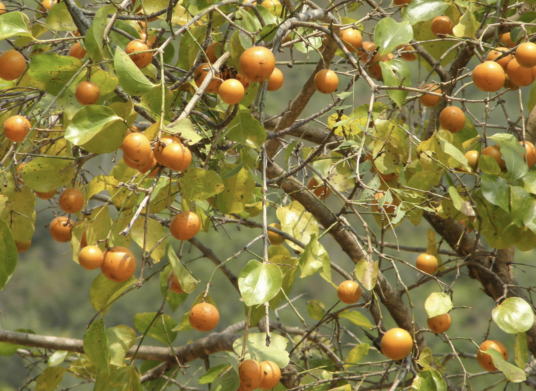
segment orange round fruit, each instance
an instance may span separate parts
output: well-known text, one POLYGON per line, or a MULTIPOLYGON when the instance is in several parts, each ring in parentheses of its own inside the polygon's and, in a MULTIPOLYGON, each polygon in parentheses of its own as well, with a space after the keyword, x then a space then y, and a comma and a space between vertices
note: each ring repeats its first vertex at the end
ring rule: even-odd
POLYGON ((18 253, 22 253, 26 251, 30 248, 32 243, 31 240, 25 241, 27 242, 22 242, 15 240, 15 243, 17 250, 18 253))
POLYGON ((73 222, 64 216, 60 216, 55 218, 51 223, 49 229, 51 235, 53 239, 59 242, 70 242, 72 233, 73 222))
POLYGON ((499 341, 495 340, 486 340, 481 344, 477 353, 477 360, 479 364, 484 370, 492 372, 498 370, 493 363, 491 355, 483 353, 489 349, 494 349, 498 352, 503 356, 504 360, 508 360, 508 352, 506 346, 499 341))
POLYGON ((84 269, 89 270, 94 270, 100 268, 104 261, 104 254, 101 249, 97 246, 86 246, 81 249, 79 256, 79 263, 84 269))
MULTIPOLYGON (((203 63, 195 70, 194 75, 194 80, 197 87, 199 88, 205 79, 208 74, 208 70, 210 66, 208 63, 203 63)), ((220 87, 222 83, 220 79, 221 75, 218 71, 207 87, 205 91, 208 93, 218 93, 220 87)))
POLYGON ((494 60, 496 59, 505 53, 506 53, 510 50, 509 49, 504 47, 497 47, 496 49, 492 49, 488 54, 486 58, 487 61, 495 61, 497 64, 501 65, 502 68, 506 71, 508 64, 514 57, 511 53, 506 55, 498 60, 496 61, 494 60))
POLYGON ((284 78, 283 74, 278 68, 274 68, 274 70, 270 76, 268 83, 267 90, 270 91, 275 91, 279 90, 282 86, 284 82, 284 78))
POLYGON ((417 269, 429 274, 433 274, 437 271, 438 267, 438 263, 437 259, 434 255, 428 254, 421 254, 417 257, 416 264, 417 269))
POLYGON ((240 81, 244 87, 244 89, 247 89, 249 87, 250 83, 250 81, 244 76, 240 74, 237 74, 236 77, 236 79, 240 81))
POLYGON ((476 172, 478 165, 478 160, 480 156, 479 152, 475 150, 471 150, 465 153, 465 155, 468 161, 468 164, 471 168, 473 172, 476 172))
POLYGON ((183 241, 188 240, 194 237, 198 232, 200 228, 200 220, 197 214, 193 212, 189 211, 185 211, 176 215, 173 219, 170 224, 170 232, 173 237, 179 240, 183 241))
POLYGON ((437 334, 440 334, 446 332, 450 328, 451 322, 450 314, 446 313, 441 315, 440 315, 430 318, 427 319, 427 324, 430 330, 437 334))
POLYGON ((264 390, 269 390, 276 387, 281 377, 281 370, 279 366, 275 362, 269 361, 264 361, 260 363, 263 379, 259 387, 264 390))
POLYGON ((55 195, 56 193, 56 189, 54 189, 48 192, 42 192, 34 191, 34 192, 36 196, 37 197, 41 199, 46 200, 52 199, 55 195))
POLYGON ((73 214, 78 212, 83 209, 84 203, 84 196, 82 192, 78 189, 74 188, 66 188, 61 194, 59 198, 59 205, 61 209, 67 213, 73 214))
POLYGON ((456 133, 462 130, 465 125, 465 115, 463 111, 459 108, 455 106, 449 106, 442 110, 439 119, 441 127, 448 131, 452 133, 456 133))
POLYGON ((330 94, 336 91, 339 82, 336 73, 328 69, 325 69, 320 71, 316 74, 314 78, 314 82, 316 89, 320 92, 324 94, 330 94))
POLYGON ((44 10, 50 11, 53 6, 54 5, 56 4, 58 0, 43 0, 41 3, 40 10, 44 12, 46 11, 44 10))
POLYGON ((153 150, 152 152, 151 150, 149 160, 143 163, 145 164, 141 164, 139 168, 138 169, 141 173, 145 174, 146 172, 151 171, 151 172, 148 177, 155 177, 158 172, 158 169, 156 168, 157 162, 154 156, 153 150))
POLYGON ((362 43, 362 47, 359 51, 359 55, 361 63, 367 63, 372 62, 372 59, 376 57, 374 53, 377 47, 373 42, 366 41, 362 43))
POLYGON ((481 151, 482 155, 487 155, 492 157, 497 163, 501 169, 501 170, 505 170, 506 169, 506 165, 504 160, 502 159, 502 155, 500 151, 500 147, 499 145, 495 145, 493 146, 489 146, 485 148, 481 151))
POLYGON ((405 5, 410 4, 412 0, 394 0, 394 5, 398 6, 402 6, 405 5))
POLYGON ((453 35, 453 29, 454 25, 452 20, 447 16, 437 16, 432 20, 431 27, 432 33, 437 37, 441 35, 453 35))
POLYGON ((69 52, 69 56, 81 59, 86 55, 87 51, 82 46, 79 42, 76 42, 71 48, 69 52))
POLYGON ((211 63, 212 63, 216 62, 218 57, 217 56, 215 51, 217 43, 218 42, 214 42, 210 44, 209 44, 206 50, 207 60, 211 63))
MULTIPOLYGON (((536 148, 533 143, 529 142, 530 141, 525 141, 525 146, 527 153, 528 158, 526 159, 525 160, 525 155, 522 155, 524 160, 526 161, 529 169, 536 164, 536 148)), ((519 144, 523 145, 523 141, 520 141, 519 144)))
POLYGON ((75 94, 76 99, 80 104, 85 105, 90 105, 95 103, 99 100, 100 96, 100 89, 98 85, 92 82, 88 81, 83 81, 77 86, 75 94))
POLYGON ((502 67, 497 63, 493 61, 485 61, 474 68, 472 78, 475 86, 482 91, 489 92, 494 92, 498 90, 503 87, 505 80, 505 73, 502 67))
POLYGON ((104 259, 102 265, 100 266, 102 274, 112 282, 124 282, 130 279, 134 275, 136 268, 136 258, 130 250, 124 247, 117 246, 112 248, 104 253, 104 259))
POLYGON ((240 67, 240 73, 244 75, 249 80, 252 82, 260 82, 269 78, 275 67, 275 55, 268 49, 261 46, 254 46, 244 51, 240 57, 239 63, 240 67))
POLYGON ((520 87, 517 85, 511 82, 510 77, 506 73, 504 88, 509 90, 514 91, 519 90, 520 87))
POLYGON ((167 278, 167 280, 168 284, 170 280, 172 277, 172 280, 170 288, 172 291, 178 294, 184 294, 185 292, 182 288, 177 276, 172 272, 174 271, 170 271, 167 278))
POLYGON ((320 184, 313 175, 308 181, 307 185, 308 189, 312 190, 315 195, 322 200, 324 200, 331 194, 331 190, 325 186, 320 186, 320 184))
POLYGON ((196 330, 204 332, 211 331, 218 325, 219 321, 219 312, 215 306, 209 303, 198 303, 192 307, 189 313, 189 321, 191 326, 196 330))
POLYGON ((395 360, 399 360, 404 358, 408 356, 411 352, 413 348, 413 340, 410 334, 406 330, 399 328, 394 328, 387 331, 383 336, 381 343, 381 350, 384 355, 390 359, 395 360))
POLYGON ((228 79, 223 82, 220 87, 218 93, 223 102, 232 105, 238 104, 243 98, 245 93, 245 90, 241 82, 235 79, 228 79))
POLYGON ((154 156, 157 162, 160 164, 165 166, 163 156, 163 152, 166 146, 167 146, 173 143, 181 143, 180 140, 173 136, 169 135, 165 135, 161 137, 160 137, 159 141, 157 141, 154 147, 154 156))
POLYGON ((7 11, 5 6, 1 1, 0 3, 0 15, 6 13, 7 11))
POLYGON ((504 33, 499 36, 500 41, 504 42, 508 48, 512 48, 516 46, 516 44, 512 41, 510 32, 506 33, 504 33))
POLYGON ((141 41, 145 43, 149 46, 149 48, 153 47, 153 46, 156 41, 157 35, 154 35, 148 36, 146 32, 144 31, 142 31, 139 33, 141 41))
POLYGON ((191 162, 191 154, 190 150, 181 143, 171 143, 165 147, 162 153, 161 157, 163 161, 165 166, 176 172, 181 172, 187 169, 191 162))
POLYGON ((19 52, 13 49, 5 52, 0 56, 0 78, 9 81, 15 80, 19 78, 25 71, 27 66, 26 64, 26 60, 23 55, 19 52))
POLYGON ((131 59, 138 68, 143 68, 149 65, 152 61, 153 56, 153 52, 137 53, 139 52, 143 52, 151 49, 148 44, 140 40, 133 40, 126 46, 125 52, 129 55, 131 59))
MULTIPOLYGON (((276 245, 280 245, 286 240, 279 234, 269 230, 267 231, 268 235, 268 241, 269 241, 271 245, 278 246, 276 245)), ((277 223, 274 223, 269 225, 269 226, 279 230, 281 230, 281 225, 277 223)))
MULTIPOLYGON (((441 97, 439 96, 427 94, 426 93, 420 97, 419 100, 423 106, 431 108, 436 106, 439 101, 441 97)), ((442 91, 439 86, 438 86, 431 84, 427 84, 421 88, 423 89, 421 90, 428 91, 440 94, 442 93, 442 91)))
POLYGON ((515 58, 508 64, 506 72, 509 78, 512 83, 518 86, 527 86, 533 83, 536 78, 536 67, 530 68, 526 68, 521 66, 515 58))
POLYGON ((351 53, 357 52, 361 48, 362 44, 362 35, 360 31, 356 29, 351 28, 340 31, 340 37, 344 44, 347 50, 351 53))
POLYGON ((347 304, 352 304, 356 303, 359 299, 361 295, 361 289, 358 283, 354 281, 350 280, 343 281, 338 287, 337 292, 339 300, 347 304))
POLYGON ((260 363, 255 360, 250 359, 242 362, 239 366, 238 370, 240 381, 241 387, 247 390, 253 390, 260 387, 263 379, 263 372, 260 363))
POLYGON ((26 118, 18 115, 7 118, 4 124, 4 133, 9 140, 16 142, 22 142, 30 131, 31 129, 31 125, 30 121, 26 118))
POLYGON ((412 45, 406 45, 402 44, 397 47, 398 52, 399 51, 401 58, 409 62, 414 61, 416 60, 416 56, 415 53, 411 53, 415 50, 412 45))
POLYGON ((131 161, 135 163, 139 163, 144 164, 150 161, 151 157, 151 145, 149 140, 144 134, 140 133, 131 133, 124 138, 123 142, 121 147, 125 156, 131 161))

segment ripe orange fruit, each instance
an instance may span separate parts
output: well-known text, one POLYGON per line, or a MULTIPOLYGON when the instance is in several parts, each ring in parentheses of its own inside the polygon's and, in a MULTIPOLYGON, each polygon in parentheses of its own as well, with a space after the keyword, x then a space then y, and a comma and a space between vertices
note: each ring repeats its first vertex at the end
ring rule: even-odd
POLYGON ((152 61, 153 56, 153 52, 137 53, 139 52, 143 52, 151 49, 148 44, 140 40, 133 40, 126 46, 125 52, 130 55, 131 60, 133 61, 138 68, 143 68, 149 65, 152 61))
POLYGON ((100 96, 100 89, 98 85, 92 82, 88 81, 83 81, 78 85, 76 89, 75 96, 78 102, 83 105, 90 105, 95 103, 99 100, 100 96))
POLYGON ((178 172, 182 172, 186 170, 190 164, 192 159, 191 153, 189 149, 181 143, 171 143, 165 147, 162 153, 162 158, 164 165, 174 171, 178 172))
POLYGON ((401 58, 407 61, 411 62, 416 60, 416 56, 415 53, 411 53, 415 50, 411 45, 407 45, 401 44, 403 45, 398 45, 397 50, 399 51, 401 58))
POLYGON ((149 46, 149 48, 153 47, 153 46, 156 41, 157 35, 148 36, 146 32, 144 31, 142 31, 139 33, 141 41, 145 43, 149 46))
POLYGON ((7 118, 4 124, 4 133, 9 140, 16 142, 22 142, 30 131, 31 129, 31 125, 30 121, 26 118, 18 115, 7 118))
POLYGON ((18 79, 25 71, 27 67, 26 60, 23 55, 19 52, 13 49, 5 52, 0 56, 0 78, 5 80, 10 81, 18 79))
POLYGON ((476 172, 478 164, 478 160, 480 156, 479 152, 475 150, 472 150, 465 153, 465 157, 467 158, 468 162, 468 164, 471 168, 473 172, 476 172))
POLYGON ((240 73, 244 75, 249 80, 252 82, 260 82, 269 78, 275 67, 275 58, 273 53, 267 48, 260 46, 254 46, 244 51, 240 57, 239 63, 240 67, 240 73))
POLYGON ((59 1, 57 0, 43 0, 41 3, 41 7, 39 7, 40 10, 44 12, 46 11, 44 10, 50 11, 54 5, 55 4, 59 1))
POLYGON ((314 78, 314 82, 316 89, 320 92, 324 94, 329 94, 336 91, 339 82, 336 73, 328 69, 325 69, 320 71, 316 74, 314 78))
POLYGON ((58 202, 61 209, 67 213, 73 214, 74 213, 78 213, 83 208, 84 204, 84 196, 82 192, 78 189, 74 188, 66 188, 61 194, 58 202))
POLYGON ((282 5, 281 4, 278 0, 264 0, 261 4, 264 8, 268 9, 271 14, 278 16, 280 16, 281 15, 277 15, 277 7, 282 5))
POLYGON ((515 58, 510 61, 507 67, 506 72, 510 80, 510 82, 518 86, 527 86, 533 83, 536 78, 536 67, 530 68, 526 68, 521 66, 515 58))
POLYGON ((363 63, 370 63, 375 56, 374 51, 376 50, 377 46, 372 42, 366 41, 362 43, 362 47, 359 51, 358 57, 359 56, 360 57, 360 61, 363 63))
MULTIPOLYGON (((31 246, 31 240, 29 240, 26 242, 22 242, 15 240, 16 248, 17 246, 17 251, 18 253, 22 253, 28 250, 31 246)), ((0 13, 1 15, 1 11, 0 13)))
POLYGON ((250 359, 244 361, 240 364, 238 369, 241 387, 247 390, 253 390, 260 387, 263 379, 263 372, 260 364, 255 360, 250 359))
POLYGON ((185 211, 176 215, 171 222, 170 227, 170 232, 173 237, 181 241, 188 240, 194 237, 198 232, 200 228, 200 220, 197 214, 193 212, 189 211, 185 211))
POLYGON ((138 169, 140 172, 144 174, 151 170, 151 172, 148 177, 154 177, 158 174, 158 169, 156 168, 157 162, 154 156, 153 150, 152 152, 151 150, 149 160, 140 165, 138 169))
POLYGON ((48 200, 54 197, 56 193, 56 189, 54 189, 48 192, 42 192, 34 191, 35 195, 39 198, 44 200, 48 200))
POLYGON ((319 199, 324 200, 331 194, 331 190, 328 187, 324 186, 320 186, 320 184, 316 179, 315 177, 311 177, 308 181, 307 185, 308 189, 312 190, 313 192, 319 199))
POLYGON ((220 87, 218 93, 224 103, 226 103, 230 105, 234 105, 239 103, 243 99, 245 92, 245 90, 241 82, 235 79, 228 79, 223 82, 220 87))
POLYGON ((348 304, 352 304, 356 303, 359 299, 361 295, 361 289, 358 283, 351 280, 347 280, 340 283, 337 290, 337 294, 339 299, 344 303, 348 304))
POLYGON ((215 306, 209 303, 199 303, 192 307, 189 313, 189 317, 190 325, 196 330, 205 332, 213 330, 217 326, 219 322, 219 312, 215 306))
POLYGON ((438 267, 438 263, 437 259, 434 255, 428 254, 421 254, 417 257, 416 264, 417 269, 429 274, 433 274, 437 271, 438 267))
POLYGON ((104 254, 101 249, 97 246, 86 246, 81 249, 79 256, 79 263, 84 269, 89 270, 94 270, 98 268, 103 264, 104 260, 104 254))
POLYGON ((81 59, 85 56, 87 52, 85 48, 83 48, 81 44, 78 42, 76 42, 71 48, 68 55, 76 58, 81 59))
POLYGON ((278 383, 281 377, 281 370, 278 365, 274 362, 270 361, 264 361, 260 363, 263 377, 260 387, 261 389, 268 390, 274 388, 278 383))
POLYGON ((504 85, 505 79, 505 73, 502 67, 498 63, 491 61, 485 61, 475 67, 474 71, 472 76, 474 85, 482 91, 489 92, 493 92, 497 91, 504 85))
POLYGON ((83 248, 87 246, 87 229, 85 229, 82 234, 80 241, 80 248, 83 248))
POLYGON ((431 27, 432 33, 437 37, 441 35, 453 35, 453 29, 454 25, 452 20, 447 16, 437 16, 432 20, 431 27))
POLYGON ((212 63, 216 62, 218 58, 215 51, 217 43, 218 42, 214 42, 209 45, 208 46, 206 50, 207 60, 211 63, 212 63))
POLYGON ((439 315, 432 318, 428 318, 427 321, 428 326, 430 330, 437 334, 440 334, 445 332, 449 329, 451 324, 451 320, 450 316, 447 312, 446 314, 439 315))
MULTIPOLYGON (((270 244, 275 246, 280 245, 286 240, 279 234, 268 230, 268 240, 270 244)), ((269 226, 279 230, 281 230, 281 225, 277 223, 274 223, 269 225, 269 226)))
POLYGON ((513 91, 515 91, 519 89, 519 86, 511 82, 510 77, 506 73, 504 88, 513 91))
POLYGON ((170 271, 167 278, 167 280, 168 284, 170 280, 172 277, 172 282, 170 288, 173 292, 180 294, 186 293, 183 291, 180 283, 177 276, 172 272, 174 271, 170 271))
POLYGON ((482 155, 487 155, 492 157, 498 164, 502 171, 506 169, 506 165, 503 159, 502 160, 502 155, 500 151, 500 147, 499 145, 495 145, 493 146, 489 146, 485 148, 481 151, 482 155))
POLYGON ((395 360, 399 360, 404 358, 408 356, 411 352, 413 348, 413 340, 410 334, 406 330, 399 328, 394 328, 387 331, 383 336, 381 343, 381 350, 384 355, 390 359, 395 360))
POLYGON ((159 141, 157 141, 154 147, 154 156, 157 162, 162 165, 166 165, 164 163, 163 156, 163 152, 166 146, 171 144, 174 143, 181 143, 179 139, 173 136, 169 135, 165 135, 161 137, 159 141))
POLYGON ((500 65, 506 72, 506 70, 508 64, 514 57, 511 53, 507 55, 496 61, 494 60, 496 59, 505 53, 506 53, 510 50, 509 49, 504 47, 497 47, 496 49, 492 49, 488 54, 486 58, 487 61, 494 61, 500 65))
POLYGON ((4 4, 0 2, 0 15, 5 13, 7 12, 6 8, 4 4))
MULTIPOLYGON (((433 95, 427 94, 426 93, 420 97, 419 100, 423 106, 431 108, 436 106, 439 101, 439 99, 442 97, 433 95)), ((436 93, 441 94, 442 92, 439 86, 436 86, 432 84, 427 84, 421 88, 424 91, 428 91, 436 93)))
POLYGON ((441 127, 451 132, 452 133, 456 133, 462 130, 465 125, 465 115, 461 109, 457 107, 453 106, 449 106, 442 110, 441 114, 439 119, 441 127))
MULTIPOLYGON (((528 157, 529 158, 525 159, 525 155, 522 155, 525 162, 526 160, 528 165, 529 169, 536 164, 536 148, 533 143, 529 142, 530 141, 525 141, 525 146, 527 153, 528 157)), ((519 144, 523 145, 523 141, 520 141, 519 144)))
POLYGON ((357 52, 361 48, 362 44, 362 35, 359 30, 351 28, 349 29, 341 30, 340 37, 344 44, 347 50, 351 53, 357 52))
POLYGON ((119 246, 116 246, 104 253, 104 260, 100 268, 104 276, 113 282, 124 282, 130 279, 134 275, 136 268, 136 259, 132 252, 127 248, 119 246))
POLYGON ((508 48, 512 48, 517 45, 512 41, 511 36, 509 31, 508 33, 504 33, 499 36, 500 41, 504 42, 508 48))
POLYGON ((124 154, 129 160, 135 163, 141 163, 142 165, 149 162, 151 158, 151 146, 150 142, 144 134, 140 133, 131 133, 125 137, 121 146, 124 154))
MULTIPOLYGON (((195 70, 194 75, 194 80, 197 87, 199 88, 205 79, 208 74, 208 68, 211 66, 207 63, 203 63, 195 70)), ((218 71, 214 77, 209 84, 205 91, 208 93, 218 93, 220 87, 222 83, 220 79, 221 75, 218 71)))
POLYGON ((494 349, 498 352, 503 356, 504 360, 508 360, 508 352, 506 346, 499 341, 493 340, 486 340, 481 344, 477 353, 477 360, 479 364, 484 370, 492 372, 497 370, 490 355, 482 352, 490 349, 494 349))
POLYGON ((283 74, 278 68, 274 68, 274 70, 270 76, 268 83, 267 90, 270 91, 275 91, 279 90, 282 86, 284 82, 284 78, 283 74))
POLYGON ((72 233, 73 222, 64 216, 60 216, 55 218, 51 223, 49 229, 51 235, 53 239, 59 242, 70 242, 72 233))
POLYGON ((236 79, 240 81, 244 87, 244 89, 247 89, 249 87, 250 83, 250 81, 244 76, 240 74, 237 74, 236 77, 236 79))

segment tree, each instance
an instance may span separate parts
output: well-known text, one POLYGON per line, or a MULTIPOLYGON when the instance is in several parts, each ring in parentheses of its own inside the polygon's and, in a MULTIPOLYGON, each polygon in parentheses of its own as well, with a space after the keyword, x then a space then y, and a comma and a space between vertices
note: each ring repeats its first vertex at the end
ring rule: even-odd
POLYGON ((321 3, 268 0, 259 5, 236 0, 123 2, 83 7, 71 0, 43 3, 39 11, 10 2, 0 8, 0 37, 6 49, 0 58, 2 143, 1 148, 0 290, 16 271, 18 254, 28 250, 35 232, 36 198, 47 199, 55 215, 49 233, 72 250, 72 259, 86 269, 102 269, 88 292, 93 309, 83 340, 39 335, 32 332, 0 330, 0 352, 24 356, 33 363, 26 389, 53 390, 66 378, 75 377, 97 390, 196 389, 205 383, 218 390, 269 388, 300 390, 403 389, 434 390, 483 389, 484 384, 516 383, 534 389, 536 331, 530 286, 516 282, 516 270, 531 272, 530 265, 516 263, 517 252, 536 248, 535 107, 534 88, 524 90, 536 77, 532 2, 449 3, 439 0, 381 3, 370 0, 321 3), (106 326, 107 315, 119 310, 121 300, 159 278, 163 297, 153 313, 130 314, 134 325, 106 326), (221 254, 197 238, 197 232, 218 230, 237 224, 248 234, 240 252, 221 254), (495 303, 487 330, 478 330, 479 341, 465 333, 449 336, 449 325, 461 322, 465 306, 477 307, 485 301, 495 303), (425 249, 403 245, 398 239, 407 223, 430 228, 425 249), (304 301, 293 286, 305 277, 319 286, 324 300, 304 301), (185 244, 193 246, 215 266, 193 274, 185 244), (195 388, 185 387, 187 365, 197 359, 204 359, 207 372, 195 375, 195 388), (282 65, 287 64, 286 77, 308 70, 308 79, 295 92, 283 78, 282 65), (292 93, 292 99, 283 113, 269 113, 270 101, 292 93), (241 323, 227 324, 230 302, 245 307, 241 323), (460 283, 480 287, 481 295, 459 298, 460 283), (178 344, 177 336, 195 327, 198 339, 178 344), (212 283, 221 272, 237 292, 212 283), (281 323, 274 313, 283 307, 293 315, 281 323), (491 341, 490 332, 500 339, 515 334, 515 343, 491 341), (226 353, 223 364, 211 366, 211 356, 226 353), (93 161, 114 163, 110 171, 102 172, 93 161), (337 251, 353 263, 351 267, 332 255, 337 251), (432 330, 439 333, 441 348, 428 346, 436 339, 432 330), (310 110, 327 93, 324 108, 310 110), (250 253, 252 261, 237 263, 239 256, 250 253), (417 318, 423 307, 429 319, 417 318), (364 95, 368 104, 353 103, 364 95))

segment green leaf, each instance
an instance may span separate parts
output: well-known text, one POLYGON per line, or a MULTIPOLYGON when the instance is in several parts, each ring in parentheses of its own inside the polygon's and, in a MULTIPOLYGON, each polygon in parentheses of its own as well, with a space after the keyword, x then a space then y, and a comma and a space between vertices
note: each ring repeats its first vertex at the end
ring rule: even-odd
POLYGON ((375 287, 379 273, 379 261, 372 262, 368 262, 366 259, 362 259, 356 263, 355 270, 355 274, 357 279, 363 286, 366 290, 371 290, 375 287))
POLYGON ((307 303, 307 310, 308 314, 312 319, 317 320, 321 320, 324 316, 326 312, 325 310, 325 306, 321 301, 317 300, 309 300, 307 303))
POLYGON ((237 371, 233 370, 229 370, 223 374, 223 376, 217 378, 213 384, 211 389, 215 391, 232 390, 237 390, 240 386, 240 380, 237 371))
POLYGON ((316 234, 313 234, 309 242, 305 247, 303 252, 300 257, 300 265, 301 271, 300 278, 304 278, 312 275, 319 271, 322 278, 331 283, 331 267, 329 255, 317 238, 316 234))
POLYGON ((93 364, 99 369, 105 371, 109 370, 110 355, 107 338, 104 327, 104 320, 101 318, 91 324, 84 337, 83 344, 84 352, 93 364))
POLYGON ((105 153, 110 153, 116 151, 122 144, 127 128, 122 118, 116 115, 114 111, 108 107, 96 105, 88 105, 79 110, 75 115, 67 127, 65 133, 65 138, 74 144, 82 147, 89 152, 100 154, 105 153))
POLYGON ((492 175, 487 175, 485 174, 481 176, 482 186, 482 194, 491 204, 496 205, 503 209, 505 212, 509 213, 509 187, 505 180, 501 177, 492 175))
POLYGON ((73 20, 64 2, 56 3, 48 13, 45 24, 46 28, 50 30, 61 31, 76 31, 77 29, 76 25, 73 20))
POLYGON ((90 199, 95 195, 103 191, 111 191, 115 189, 119 182, 112 176, 100 175, 94 177, 85 188, 85 197, 86 201, 90 199))
POLYGON ((382 56, 391 52, 399 45, 409 43, 413 38, 413 31, 409 22, 397 23, 394 19, 387 17, 380 20, 377 24, 374 30, 374 43, 380 48, 379 53, 382 56))
POLYGON ((472 2, 468 2, 469 6, 465 12, 460 19, 459 23, 453 28, 453 35, 457 37, 475 38, 475 35, 479 27, 479 23, 476 19, 472 10, 471 3, 472 2))
POLYGON ((536 194, 536 172, 532 172, 528 171, 522 179, 524 189, 528 191, 528 192, 532 194, 536 194))
POLYGON ((489 349, 484 352, 491 356, 494 365, 498 370, 502 372, 509 381, 515 383, 520 383, 526 380, 526 375, 524 370, 506 362, 500 353, 494 349, 489 349))
POLYGON ((102 274, 99 274, 94 280, 90 288, 89 297, 91 304, 95 310, 100 311, 115 297, 127 289, 135 280, 134 278, 122 283, 116 283, 109 280, 102 274))
POLYGON ((468 162, 468 161, 464 154, 457 148, 454 145, 447 141, 442 138, 440 140, 441 147, 442 149, 445 153, 453 158, 459 163, 467 169, 469 169, 468 162))
POLYGON ((70 56, 62 56, 55 53, 45 53, 33 56, 29 66, 28 74, 34 79, 45 84, 45 91, 53 95, 57 95, 59 93, 78 71, 82 65, 81 60, 70 56), (54 64, 53 68, 50 64, 54 64))
POLYGON ((454 206, 457 210, 461 210, 463 200, 460 196, 456 188, 452 186, 450 186, 448 190, 449 195, 450 195, 454 206))
POLYGON ((165 314, 157 315, 156 311, 153 313, 139 313, 134 316, 134 326, 139 333, 143 334, 147 333, 147 336, 151 337, 163 343, 164 345, 169 346, 177 338, 177 332, 172 330, 177 326, 177 323, 169 316, 165 314), (151 323, 154 319, 154 323, 151 323))
POLYGON ((406 9, 404 16, 404 21, 406 21, 413 25, 419 22, 427 21, 437 16, 443 15, 444 11, 448 8, 449 4, 442 0, 413 0, 406 9))
POLYGON ((26 242, 31 240, 35 231, 35 221, 36 217, 35 206, 35 202, 36 198, 34 193, 27 187, 23 187, 20 192, 16 191, 9 196, 10 204, 10 211, 9 218, 5 220, 8 221, 13 239, 20 242, 26 242))
POLYGON ((533 232, 536 233, 536 201, 533 197, 529 197, 525 199, 522 205, 522 212, 521 210, 523 220, 523 224, 533 232))
POLYGON ((339 317, 342 318, 350 320, 353 323, 358 326, 366 327, 370 329, 374 327, 374 326, 365 315, 357 311, 352 311, 348 310, 339 314, 339 317))
POLYGON ((22 170, 21 176, 25 184, 32 190, 42 192, 47 192, 64 186, 70 183, 74 172, 74 168, 69 166, 73 165, 73 160, 60 159, 45 157, 38 157, 26 164, 22 170))
MULTIPOLYGON (((523 223, 525 218, 530 219, 530 216, 525 209, 525 205, 524 204, 527 199, 532 199, 529 194, 524 188, 517 186, 510 186, 510 205, 512 221, 519 227, 523 227, 523 223)), ((536 217, 533 214, 532 218, 536 217)), ((532 208, 530 206, 529 210, 532 208)), ((536 212, 535 209, 533 213, 536 212)))
POLYGON ((514 348, 515 356, 515 362, 518 367, 522 369, 525 369, 529 356, 526 335, 525 333, 517 333, 516 335, 514 348))
MULTIPOLYGON (((411 87, 411 80, 409 68, 403 61, 396 59, 385 62, 380 62, 379 64, 382 70, 382 73, 385 85, 393 87, 398 87, 400 86, 411 87)), ((409 93, 409 91, 397 90, 388 90, 387 92, 390 98, 400 107, 402 107, 405 99, 409 93)))
POLYGON ((440 372, 438 372, 435 368, 427 367, 416 376, 414 380, 411 388, 416 390, 423 391, 447 391, 447 385, 440 372))
POLYGON ((431 349, 427 346, 420 354, 417 363, 424 368, 430 367, 431 366, 432 358, 433 358, 431 349))
POLYGON ((166 125, 164 128, 171 133, 180 136, 184 141, 185 145, 193 145, 199 142, 203 138, 195 130, 193 125, 190 119, 186 118, 175 123, 172 127, 166 125))
POLYGON ((85 37, 85 44, 88 56, 92 60, 96 62, 108 58, 108 54, 105 50, 104 43, 103 44, 105 28, 108 22, 108 14, 115 12, 115 7, 111 6, 105 6, 98 9, 91 25, 85 37))
POLYGON ((276 265, 268 263, 262 263, 252 259, 241 271, 238 279, 238 283, 241 294, 245 304, 249 306, 264 304, 273 298, 278 293, 282 286, 282 276, 281 269, 276 265))
POLYGON ((145 252, 153 250, 150 256, 157 264, 165 255, 167 241, 166 237, 168 234, 161 224, 155 220, 149 218, 147 221, 147 232, 145 235, 145 218, 139 218, 132 227, 131 234, 132 238, 142 250, 145 242, 145 252))
POLYGON ((137 96, 141 96, 156 86, 148 80, 125 52, 121 48, 117 48, 114 57, 114 65, 120 85, 127 94, 137 96))
MULTIPOLYGON (((276 213, 282 227, 282 231, 292 236, 303 243, 309 243, 313 235, 319 236, 319 229, 317 221, 311 213, 307 212, 299 202, 295 201, 284 207, 278 208, 276 213)), ((294 250, 302 253, 304 249, 292 242, 288 241, 285 243, 294 250)))
POLYGON ((15 270, 17 264, 18 256, 17 248, 10 229, 6 221, 0 219, 0 254, 2 254, 2 262, 0 262, 0 291, 4 288, 15 270))
POLYGON ((217 194, 221 193, 224 189, 223 181, 218 174, 214 171, 200 168, 190 167, 178 181, 181 188, 181 193, 183 197, 191 201, 203 201, 217 194))
POLYGON ((286 247, 284 246, 269 246, 268 251, 268 255, 270 263, 278 264, 283 274, 282 289, 270 302, 270 308, 275 309, 279 303, 285 299, 284 291, 288 298, 294 284, 299 269, 298 265, 299 263, 299 259, 291 257, 286 247))
POLYGON ((67 368, 61 367, 48 367, 40 374, 36 380, 36 384, 35 391, 54 391, 63 379, 63 375, 67 372, 67 368))
POLYGON ((0 15, 0 41, 11 38, 16 37, 30 37, 33 39, 32 35, 30 31, 30 25, 29 18, 24 14, 20 12, 8 12, 0 15))
MULTIPOLYGON (((248 333, 248 340, 246 346, 246 359, 250 358, 259 361, 273 361, 281 368, 285 368, 290 361, 286 347, 288 343, 288 339, 277 334, 271 334, 271 342, 269 347, 266 346, 266 333, 248 333)), ((242 351, 243 338, 238 338, 233 344, 233 350, 240 356, 242 351)))
POLYGON ((354 347, 349 353, 346 359, 345 360, 346 363, 351 364, 358 364, 369 352, 370 345, 366 343, 361 343, 361 344, 354 347))
POLYGON ((233 367, 227 364, 222 364, 215 367, 209 368, 206 373, 199 378, 198 383, 198 384, 202 385, 205 384, 213 383, 220 374, 225 371, 233 367))
POLYGON ((144 389, 141 384, 139 375, 135 366, 131 365, 121 367, 112 367, 111 373, 101 372, 99 373, 95 384, 94 391, 143 391, 144 389))
POLYGON ((495 323, 505 332, 511 334, 523 333, 529 330, 534 325, 534 314, 532 308, 524 299, 517 297, 512 297, 506 299, 492 310, 492 317, 495 323))
POLYGON ((479 157, 478 164, 478 168, 481 172, 485 174, 496 175, 500 175, 501 173, 501 169, 498 164, 496 160, 492 157, 487 155, 482 155, 479 157))
POLYGON ((49 358, 48 361, 48 366, 51 367, 57 366, 64 362, 65 358, 71 353, 67 351, 56 350, 49 358))
POLYGON ((265 141, 267 136, 266 131, 259 121, 248 111, 244 110, 240 110, 227 127, 229 131, 226 136, 229 140, 238 142, 254 148, 260 148, 265 141))
POLYGON ((159 278, 160 286, 161 293, 163 298, 167 293, 166 301, 170 307, 174 313, 180 305, 188 298, 188 294, 179 294, 167 289, 168 283, 167 278, 169 273, 172 269, 171 265, 168 265, 160 274, 159 278))
POLYGON ((112 365, 121 366, 125 365, 125 358, 129 349, 134 346, 137 336, 136 332, 132 328, 125 325, 117 325, 119 326, 112 327, 105 330, 106 335, 111 358, 110 362, 112 365))
POLYGON ((452 309, 453 305, 450 296, 445 293, 433 292, 428 297, 425 302, 425 309, 427 313, 429 318, 431 318, 447 313, 452 309))
POLYGON ((194 276, 191 273, 177 256, 172 246, 168 247, 167 255, 174 272, 178 279, 182 289, 185 293, 189 294, 193 292, 200 281, 194 276))

